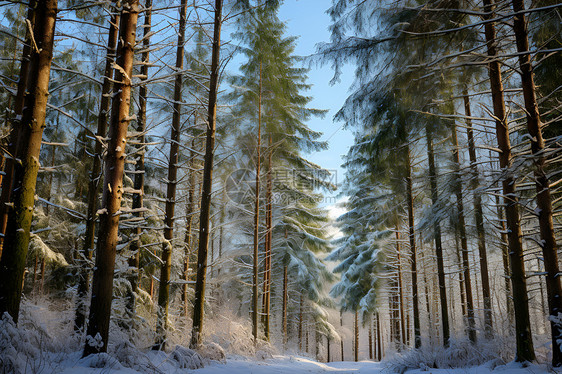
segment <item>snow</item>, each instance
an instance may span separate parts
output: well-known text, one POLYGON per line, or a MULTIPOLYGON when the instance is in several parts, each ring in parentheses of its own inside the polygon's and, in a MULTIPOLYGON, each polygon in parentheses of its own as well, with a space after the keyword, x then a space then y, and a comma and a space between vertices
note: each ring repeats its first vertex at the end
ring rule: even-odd
MULTIPOLYGON (((250 360, 242 357, 229 357, 226 364, 214 361, 202 368, 195 370, 180 366, 164 352, 150 351, 144 357, 149 360, 145 364, 134 369, 125 366, 115 358, 107 354, 93 355, 80 360, 78 353, 72 355, 66 360, 58 363, 56 372, 66 374, 99 373, 101 368, 103 373, 116 374, 151 373, 163 373, 232 374, 284 374, 288 373, 297 374, 331 373, 362 374, 392 373, 384 362, 361 361, 357 362, 351 362, 347 361, 339 362, 321 363, 309 358, 297 356, 275 356, 271 359, 263 361, 250 360)), ((491 362, 484 365, 472 368, 440 369, 425 368, 405 371, 409 374, 495 374, 544 374, 553 372, 542 366, 532 364, 527 367, 523 367, 516 363, 498 366, 491 362)))

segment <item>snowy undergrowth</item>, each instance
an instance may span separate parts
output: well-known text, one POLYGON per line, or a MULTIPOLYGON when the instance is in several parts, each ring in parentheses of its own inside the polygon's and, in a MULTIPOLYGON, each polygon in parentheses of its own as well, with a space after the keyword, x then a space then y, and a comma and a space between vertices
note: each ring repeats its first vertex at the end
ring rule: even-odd
POLYGON ((202 367, 211 362, 226 363, 226 356, 240 356, 254 360, 270 359, 278 351, 271 345, 262 341, 256 347, 252 337, 250 324, 227 310, 215 313, 209 311, 205 324, 204 344, 197 352, 187 348, 190 339, 191 321, 183 316, 183 323, 177 323, 168 333, 168 352, 159 352, 150 350, 153 341, 154 321, 149 317, 150 313, 138 317, 134 330, 126 327, 118 318, 112 319, 108 349, 108 353, 81 358, 84 341, 83 335, 75 333, 73 326, 74 312, 74 305, 71 298, 61 298, 51 299, 35 296, 32 300, 24 299, 22 303, 18 327, 7 314, 0 322, 0 373, 60 373, 89 372, 93 369, 104 369, 104 371, 116 371, 144 373, 188 372, 202 367))
POLYGON ((513 345, 511 339, 496 336, 493 341, 479 341, 476 345, 471 343, 468 339, 459 340, 451 339, 449 348, 445 348, 441 345, 427 344, 418 349, 413 349, 403 353, 397 353, 386 360, 386 366, 392 372, 403 373, 411 369, 420 369, 424 370, 433 369, 471 368, 484 365, 487 368, 492 370, 498 367, 503 366, 513 360, 513 345))

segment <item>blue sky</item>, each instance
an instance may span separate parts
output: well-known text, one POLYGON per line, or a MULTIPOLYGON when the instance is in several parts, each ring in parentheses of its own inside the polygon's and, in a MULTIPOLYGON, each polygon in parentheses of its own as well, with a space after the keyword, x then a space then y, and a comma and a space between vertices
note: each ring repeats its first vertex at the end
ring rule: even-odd
MULTIPOLYGON (((349 93, 348 89, 353 79, 353 71, 351 67, 345 68, 340 83, 330 85, 330 81, 333 76, 333 72, 329 65, 321 67, 313 66, 309 74, 309 82, 313 87, 307 94, 314 98, 310 106, 320 109, 327 109, 328 113, 323 119, 315 118, 308 122, 309 127, 324 134, 321 140, 327 140, 330 146, 327 150, 307 155, 308 159, 327 169, 336 170, 338 183, 343 182, 342 155, 346 154, 349 147, 353 142, 353 136, 351 132, 342 128, 343 122, 333 122, 333 116, 341 107, 349 93)), ((296 51, 297 55, 306 56, 315 53, 317 43, 330 41, 330 34, 328 28, 331 22, 329 16, 325 13, 331 4, 330 0, 285 0, 280 9, 279 18, 287 24, 287 36, 298 36, 296 51)))

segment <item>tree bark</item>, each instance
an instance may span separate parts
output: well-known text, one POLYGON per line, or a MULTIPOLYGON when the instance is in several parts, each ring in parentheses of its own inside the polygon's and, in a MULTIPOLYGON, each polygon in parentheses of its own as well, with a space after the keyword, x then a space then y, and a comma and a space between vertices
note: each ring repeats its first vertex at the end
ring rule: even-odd
MULTIPOLYGON (((516 349, 515 362, 535 361, 535 357, 530 322, 528 298, 521 238, 522 236, 517 195, 515 189, 515 181, 509 170, 511 163, 511 150, 507 117, 504 98, 500 64, 497 58, 497 44, 495 22, 486 22, 485 27, 485 34, 487 45, 487 54, 490 59, 488 66, 498 145, 500 151, 500 168, 505 174, 502 181, 503 192, 506 214, 511 270, 511 279, 513 292, 516 332, 516 349)), ((484 20, 489 21, 495 17, 495 4, 490 0, 483 0, 485 16, 483 16, 484 20)))
POLYGON ((373 360, 373 342, 372 325, 371 321, 369 321, 368 332, 368 341, 369 359, 372 360, 373 360))
POLYGON ((562 323, 558 322, 562 308, 562 289, 560 280, 557 247, 552 215, 553 215, 549 179, 544 169, 546 160, 544 139, 542 133, 542 125, 536 97, 536 90, 533 70, 529 47, 528 34, 525 13, 524 0, 511 0, 514 12, 513 24, 519 60, 528 131, 530 136, 532 154, 534 155, 534 174, 537 193, 536 197, 542 249, 546 274, 546 283, 552 343, 552 363, 554 367, 562 367, 562 348, 558 341, 562 336, 562 323))
MULTIPOLYGON (((186 282, 189 280, 190 258, 193 254, 194 245, 192 236, 193 216, 195 213, 195 188, 197 183, 196 156, 194 149, 195 149, 195 136, 191 142, 190 158, 189 165, 189 183, 188 200, 186 206, 186 228, 184 242, 185 247, 184 258, 184 266, 182 279, 186 282)), ((184 283, 182 286, 182 299, 185 317, 187 317, 188 313, 188 299, 187 295, 188 291, 188 284, 184 283)), ((195 125, 198 123, 195 119, 195 125)))
POLYGON ((511 287, 511 276, 509 259, 508 244, 508 239, 504 211, 500 203, 500 198, 496 194, 496 202, 499 225, 499 229, 501 233, 500 238, 500 246, 502 254, 502 261, 504 273, 505 288, 506 300, 506 308, 508 317, 510 322, 513 323, 514 314, 513 305, 513 297, 511 287))
POLYGON ((288 295, 288 268, 286 264, 283 269, 283 289, 282 312, 282 323, 283 345, 285 349, 287 342, 287 317, 288 295))
POLYGON ((272 138, 269 134, 268 147, 268 153, 266 197, 266 226, 265 249, 265 261, 264 284, 264 306, 263 310, 264 320, 264 330, 265 338, 268 342, 270 338, 270 307, 271 274, 272 224, 272 175, 271 171, 272 165, 272 138))
MULTIPOLYGON (((437 271, 439 290, 441 313, 441 320, 443 335, 443 345, 448 348, 449 345, 450 332, 449 329, 449 318, 448 313, 444 266, 443 251, 441 239, 441 228, 439 222, 435 220, 434 225, 434 238, 437 263, 437 271)), ((428 124, 426 127, 426 134, 428 153, 429 171, 429 175, 431 190, 431 196, 433 207, 438 203, 437 180, 437 175, 435 163, 433 145, 431 131, 428 124)))
POLYGON ((212 188, 212 176, 214 157, 214 150, 216 126, 216 109, 220 63, 220 39, 222 20, 222 12, 223 0, 215 0, 214 28, 210 75, 209 97, 208 102, 208 118, 206 140, 206 146, 204 159, 203 180, 201 199, 199 242, 197 261, 197 277, 195 289, 194 311, 193 318, 193 328, 190 346, 194 348, 198 347, 201 343, 201 334, 203 330, 204 305, 206 278, 207 256, 209 237, 209 227, 210 211, 212 188))
POLYGON ((398 225, 396 225, 396 233, 395 231, 396 239, 396 243, 397 256, 398 268, 397 266, 398 274, 399 301, 400 324, 401 336, 401 341, 402 345, 406 345, 406 327, 405 322, 404 299, 403 292, 402 275, 401 268, 400 245, 400 234, 398 225))
POLYGON ((139 107, 136 131, 137 131, 136 137, 137 146, 135 150, 135 170, 133 186, 134 190, 132 197, 132 207, 136 225, 133 229, 133 238, 130 245, 131 256, 128 262, 131 272, 129 277, 129 282, 131 286, 127 304, 129 323, 129 328, 134 330, 135 326, 134 320, 136 305, 136 293, 137 295, 141 275, 139 267, 140 263, 141 237, 143 231, 141 226, 144 220, 144 214, 143 210, 144 202, 145 164, 145 136, 147 121, 147 105, 148 89, 146 83, 148 77, 150 45, 152 6, 152 0, 145 0, 144 20, 143 31, 143 47, 141 57, 142 63, 140 69, 141 83, 139 89, 139 107))
POLYGON ((51 64, 53 52, 53 45, 57 12, 57 0, 47 0, 39 2, 36 11, 36 21, 33 29, 34 39, 37 45, 30 53, 29 79, 27 81, 27 91, 20 128, 22 144, 17 156, 22 161, 15 166, 12 198, 14 210, 9 213, 5 234, 4 248, 0 262, 0 316, 7 312, 17 323, 22 292, 24 275, 30 236, 30 231, 34 206, 36 182, 39 169, 39 157, 45 121, 51 64))
POLYGON ((468 331, 468 336, 471 342, 476 343, 476 336, 474 310, 470 269, 468 243, 467 238, 462 189, 459 148, 456 125, 452 125, 453 156, 455 167, 456 181, 455 179, 454 188, 457 202, 458 218, 458 228, 460 236, 462 255, 463 274, 466 296, 468 331))
POLYGON ((107 130, 107 120, 110 113, 111 96, 110 94, 112 86, 113 72, 112 64, 114 63, 117 44, 118 28, 120 17, 119 11, 113 8, 113 13, 110 21, 105 65, 97 124, 96 139, 92 168, 89 182, 87 200, 87 210, 86 227, 82 252, 80 258, 83 263, 80 269, 77 290, 77 304, 75 318, 75 331, 83 330, 86 319, 87 307, 85 303, 90 287, 90 264, 93 258, 93 253, 95 245, 95 224, 97 213, 98 203, 98 199, 100 187, 103 146, 101 139, 105 138, 107 130))
POLYGON ((354 316, 354 358, 355 362, 358 362, 359 344, 359 335, 358 316, 358 311, 355 311, 354 316))
POLYGON ((376 316, 376 329, 377 349, 377 353, 378 361, 382 361, 382 337, 380 324, 380 320, 379 313, 377 313, 376 316))
POLYGON ((2 190, 0 196, 0 238, 0 258, 2 257, 3 247, 8 219, 11 209, 12 196, 16 169, 18 165, 19 154, 23 143, 22 132, 23 125, 22 120, 22 116, 26 99, 29 94, 27 90, 32 56, 36 59, 36 52, 32 48, 33 43, 32 41, 37 15, 37 0, 30 0, 28 7, 27 20, 28 26, 23 47, 17 91, 13 106, 14 113, 11 123, 11 129, 9 137, 8 146, 9 154, 4 166, 3 170, 5 174, 2 179, 2 190))
POLYGON ((410 146, 408 145, 406 150, 407 164, 406 176, 407 190, 408 222, 409 234, 409 238, 411 257, 412 294, 413 306, 414 339, 415 348, 421 348, 421 336, 419 312, 418 289, 416 247, 415 235, 414 206, 411 157, 410 150, 410 146))
POLYGON ((303 304, 304 304, 302 291, 300 294, 299 308, 298 329, 298 333, 299 351, 302 352, 303 348, 303 342, 302 338, 303 332, 303 304))
POLYGON ((253 244, 253 267, 252 290, 252 332, 254 339, 254 343, 257 344, 258 334, 258 301, 259 297, 258 286, 259 276, 258 278, 259 268, 259 232, 260 194, 260 180, 261 158, 261 110, 262 88, 262 66, 260 61, 259 70, 259 81, 258 104, 258 116, 256 156, 255 196, 253 244))
MULTIPOLYGON (((341 361, 344 361, 344 345, 343 336, 340 340, 341 356, 341 361)), ((340 311, 340 326, 343 327, 343 313, 344 312, 340 311)))
POLYGON ((160 271, 158 302, 156 334, 156 339, 153 349, 158 350, 164 350, 166 345, 166 331, 168 328, 169 294, 173 245, 176 197, 177 179, 177 172, 179 160, 179 147, 180 137, 183 75, 184 53, 185 36, 187 11, 187 0, 182 0, 180 5, 179 24, 175 70, 173 115, 172 116, 169 159, 167 181, 167 188, 164 223, 164 240, 161 257, 162 263, 160 271))
POLYGON ((112 115, 109 129, 108 144, 105 163, 103 190, 100 218, 100 225, 97 243, 91 302, 87 335, 94 338, 99 334, 101 338, 101 346, 87 338, 83 354, 84 357, 92 353, 107 352, 107 347, 112 297, 114 271, 120 211, 123 192, 123 180, 127 131, 131 119, 129 115, 132 86, 132 70, 134 59, 134 53, 136 30, 139 8, 139 0, 130 0, 123 3, 119 29, 119 41, 116 64, 119 68, 115 72, 114 92, 112 104, 112 115))
POLYGON ((472 175, 470 186, 474 196, 474 200, 475 220, 478 242, 480 270, 480 274, 482 285, 482 290, 484 305, 484 313, 485 335, 488 340, 493 338, 492 300, 491 298, 489 274, 487 255, 486 243, 482 203, 482 195, 479 189, 479 173, 477 164, 476 149, 474 139, 472 122, 471 117, 472 117, 468 93, 465 88, 463 91, 463 97, 466 120, 466 127, 470 161, 471 165, 472 175))

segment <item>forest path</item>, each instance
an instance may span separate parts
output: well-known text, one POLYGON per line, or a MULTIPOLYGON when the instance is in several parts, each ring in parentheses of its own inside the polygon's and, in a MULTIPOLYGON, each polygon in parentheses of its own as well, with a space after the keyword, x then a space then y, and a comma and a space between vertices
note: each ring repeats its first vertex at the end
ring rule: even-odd
POLYGON ((222 373, 237 374, 259 374, 263 373, 272 374, 283 374, 338 373, 342 374, 347 373, 355 373, 359 374, 366 373, 380 373, 384 372, 384 366, 376 362, 367 361, 353 362, 347 361, 339 362, 321 363, 305 357, 285 356, 274 356, 274 358, 262 361, 258 361, 228 358, 226 365, 216 364, 197 370, 197 374, 218 374, 222 373))
MULTIPOLYGON (((304 374, 323 373, 346 374, 371 374, 394 373, 395 371, 390 370, 387 364, 369 361, 354 362, 350 361, 321 363, 309 358, 298 356, 274 356, 273 359, 264 360, 260 361, 229 357, 226 364, 220 364, 216 363, 193 372, 200 374, 304 374)), ((512 362, 505 365, 496 366, 485 364, 481 366, 466 368, 442 369, 413 369, 406 371, 406 374, 535 374, 562 373, 562 371, 548 369, 544 366, 532 364, 527 367, 523 367, 519 364, 512 362)))

